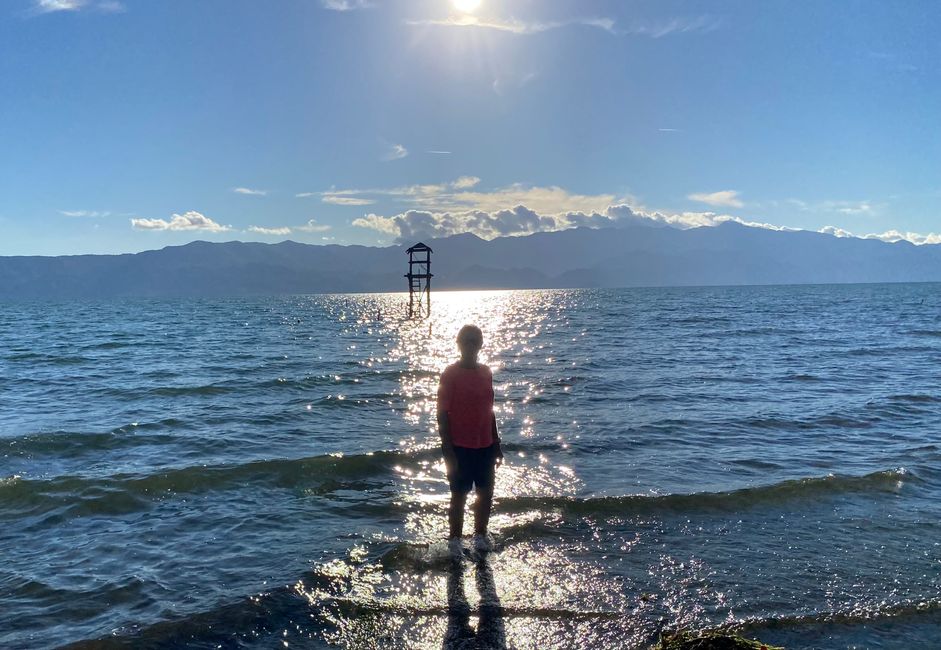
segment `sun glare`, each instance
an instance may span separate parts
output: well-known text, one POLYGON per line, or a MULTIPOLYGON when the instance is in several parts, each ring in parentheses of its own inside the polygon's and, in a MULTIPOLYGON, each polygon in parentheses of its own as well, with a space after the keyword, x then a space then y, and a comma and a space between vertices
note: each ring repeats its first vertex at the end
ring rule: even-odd
POLYGON ((455 9, 463 13, 472 13, 481 5, 481 0, 452 0, 452 3, 455 9))

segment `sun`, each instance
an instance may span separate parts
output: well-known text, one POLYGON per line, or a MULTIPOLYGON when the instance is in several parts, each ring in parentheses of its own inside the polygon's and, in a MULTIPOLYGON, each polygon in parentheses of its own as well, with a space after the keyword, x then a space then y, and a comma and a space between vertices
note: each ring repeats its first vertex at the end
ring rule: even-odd
POLYGON ((456 10, 466 14, 472 13, 478 9, 481 3, 481 0, 452 0, 452 3, 456 10))

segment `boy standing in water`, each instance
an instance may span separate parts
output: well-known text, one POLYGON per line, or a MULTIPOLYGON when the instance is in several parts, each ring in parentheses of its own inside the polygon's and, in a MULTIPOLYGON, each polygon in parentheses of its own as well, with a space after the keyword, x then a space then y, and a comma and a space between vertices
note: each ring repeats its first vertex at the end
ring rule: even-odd
POLYGON ((494 395, 491 370, 476 360, 483 343, 482 331, 474 325, 465 325, 458 334, 457 342, 461 355, 460 361, 447 367, 441 376, 438 391, 437 417, 451 495, 449 511, 449 549, 453 557, 458 558, 463 554, 461 539, 466 498, 472 487, 476 488, 476 502, 474 506, 474 547, 480 552, 490 551, 491 545, 487 532, 493 496, 495 469, 504 460, 493 409, 494 395))

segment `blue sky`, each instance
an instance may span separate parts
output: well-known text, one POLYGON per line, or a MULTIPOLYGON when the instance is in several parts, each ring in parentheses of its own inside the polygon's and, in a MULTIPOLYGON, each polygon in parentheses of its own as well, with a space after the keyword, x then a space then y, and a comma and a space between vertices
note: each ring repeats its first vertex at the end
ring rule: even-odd
POLYGON ((733 219, 772 226, 938 242, 941 226, 941 5, 935 1, 703 1, 483 0, 475 8, 473 0, 188 0, 4 0, 0 18, 0 255, 134 252, 199 239, 309 242, 377 245, 411 237, 469 231, 488 237, 586 225, 617 225, 639 217, 688 228, 733 219))

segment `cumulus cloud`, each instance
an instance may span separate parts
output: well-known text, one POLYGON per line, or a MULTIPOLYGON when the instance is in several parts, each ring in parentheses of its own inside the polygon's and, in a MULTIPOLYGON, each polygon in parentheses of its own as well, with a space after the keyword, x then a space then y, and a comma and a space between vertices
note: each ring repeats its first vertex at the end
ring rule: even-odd
POLYGON ((244 195, 261 196, 266 196, 268 192, 264 190, 253 189, 244 187, 236 187, 231 190, 235 193, 244 195))
POLYGON ((332 226, 317 223, 315 219, 310 219, 306 224, 297 227, 296 230, 307 232, 324 232, 330 230, 332 226))
POLYGON ((688 195, 688 199, 717 207, 730 207, 741 208, 745 204, 738 198, 739 192, 732 190, 726 190, 709 193, 696 193, 688 195))
POLYGON ((838 227, 828 225, 822 228, 818 231, 825 234, 829 234, 839 238, 855 237, 852 233, 848 231, 838 227))
POLYGON ((133 228, 141 230, 199 231, 218 232, 223 232, 231 230, 230 226, 222 225, 196 211, 188 211, 182 215, 174 213, 169 221, 162 219, 132 218, 131 223, 133 228))
POLYGON ((66 210, 59 210, 60 214, 69 217, 106 217, 112 213, 108 211, 99 211, 77 210, 72 211, 66 210))
POLYGON ((321 4, 325 8, 330 10, 343 12, 371 8, 376 5, 368 0, 322 0, 321 4))
POLYGON ((906 241, 917 245, 941 243, 941 234, 935 233, 923 234, 911 232, 902 232, 894 229, 882 233, 874 234, 867 234, 862 238, 869 239, 876 239, 887 242, 895 242, 906 241))
POLYGON ((250 232, 264 235, 279 236, 287 235, 291 233, 291 227, 277 227, 271 228, 252 225, 248 227, 247 231, 250 232))
POLYGON ((647 212, 626 204, 608 205, 603 211, 570 211, 558 213, 541 213, 525 205, 491 211, 473 210, 435 212, 424 210, 410 210, 391 217, 369 214, 352 222, 353 226, 371 229, 401 241, 427 237, 442 237, 469 232, 485 239, 507 236, 529 235, 538 232, 550 232, 579 227, 599 228, 624 226, 639 223, 655 226, 670 226, 681 228, 714 225, 736 218, 712 213, 687 213, 668 215, 657 212, 647 212))
POLYGON ((670 227, 681 229, 718 226, 730 221, 745 226, 776 230, 794 230, 771 224, 744 220, 735 216, 710 212, 693 212, 667 213, 646 210, 627 203, 610 204, 601 210, 581 211, 543 212, 524 205, 494 210, 463 210, 447 211, 411 210, 389 217, 371 213, 353 221, 352 225, 377 231, 400 242, 424 238, 437 238, 464 233, 472 233, 485 239, 507 236, 521 236, 541 232, 550 232, 579 227, 598 228, 623 227, 640 224, 650 227, 670 227))
POLYGON ((409 152, 407 148, 400 144, 392 144, 384 155, 382 160, 391 161, 401 159, 409 155, 409 152))

